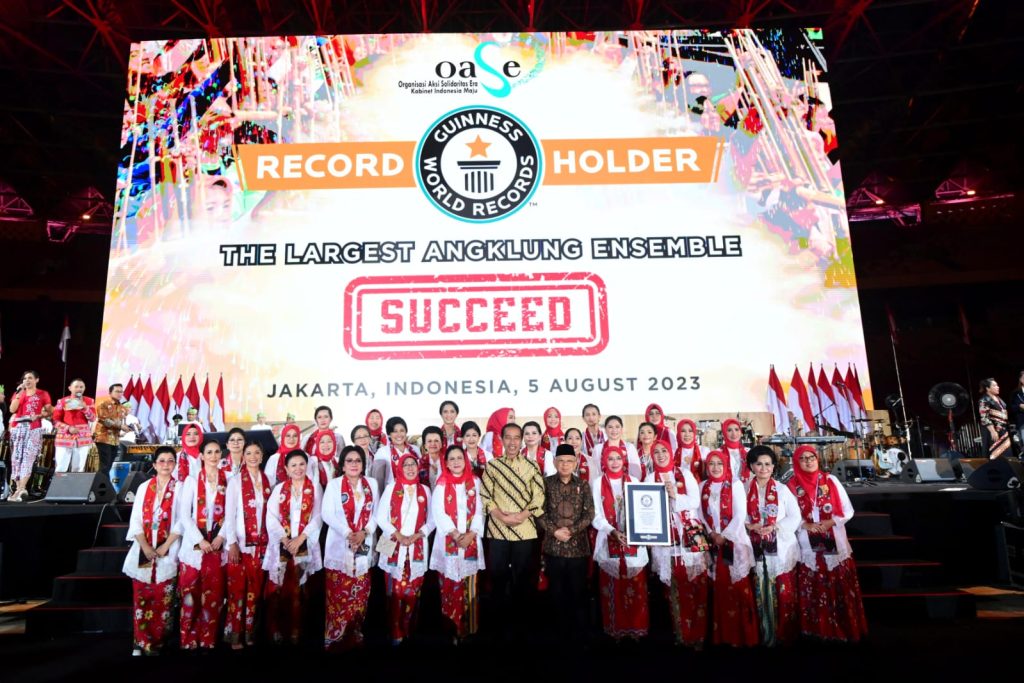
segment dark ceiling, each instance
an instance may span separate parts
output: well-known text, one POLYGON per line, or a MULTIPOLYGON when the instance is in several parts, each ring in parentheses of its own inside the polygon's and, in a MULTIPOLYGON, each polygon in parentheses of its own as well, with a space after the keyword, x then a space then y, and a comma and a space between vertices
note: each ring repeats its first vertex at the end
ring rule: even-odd
POLYGON ((7 0, 0 18, 0 81, 4 95, 0 107, 0 175, 42 215, 63 197, 92 185, 110 198, 115 172, 130 41, 220 35, 527 30, 797 25, 824 27, 845 178, 851 190, 874 170, 897 179, 917 201, 926 199, 959 161, 967 159, 993 170, 999 183, 1017 188, 1021 180, 1022 80, 1018 71, 1024 54, 1020 29, 1024 3, 1006 0, 711 0, 679 2, 634 0, 603 2, 580 0, 407 0, 400 2, 351 0, 7 0))

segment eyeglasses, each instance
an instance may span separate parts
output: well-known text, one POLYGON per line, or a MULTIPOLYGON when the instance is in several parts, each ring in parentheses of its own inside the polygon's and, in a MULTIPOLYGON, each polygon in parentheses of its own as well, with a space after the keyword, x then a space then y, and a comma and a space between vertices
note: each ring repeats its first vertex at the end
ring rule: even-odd
POLYGON ((365 439, 369 439, 371 438, 370 435, 360 435, 355 437, 355 440, 365 439))
POLYGON ((814 456, 802 456, 798 459, 802 462, 807 461, 816 461, 818 457, 814 456))
POLYGON ((345 464, 362 464, 362 463, 361 459, 354 459, 346 458, 344 461, 345 464))

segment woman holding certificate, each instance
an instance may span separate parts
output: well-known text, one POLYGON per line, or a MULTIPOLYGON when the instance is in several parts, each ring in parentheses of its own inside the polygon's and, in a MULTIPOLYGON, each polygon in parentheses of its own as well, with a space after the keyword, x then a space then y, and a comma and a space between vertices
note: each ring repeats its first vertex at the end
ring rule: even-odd
POLYGON ((164 646, 173 629, 180 532, 179 512, 176 497, 178 484, 173 476, 176 460, 175 450, 168 446, 161 446, 154 452, 154 467, 157 475, 141 486, 133 503, 127 539, 133 541, 123 565, 123 572, 133 580, 133 598, 134 655, 158 654, 164 646))
POLYGON ((324 555, 324 564, 326 572, 326 618, 324 644, 327 651, 361 645, 363 640, 362 625, 365 619, 371 586, 369 570, 373 559, 373 539, 377 526, 374 510, 379 497, 377 482, 365 475, 366 455, 359 446, 347 446, 341 451, 342 476, 329 481, 323 497, 322 520, 328 527, 324 555))
POLYGON ((307 476, 308 455, 302 450, 296 449, 287 454, 285 461, 287 478, 273 489, 267 513, 268 546, 263 566, 268 572, 266 591, 266 620, 270 639, 276 643, 288 642, 298 644, 301 632, 305 586, 308 578, 322 567, 319 540, 321 521, 321 494, 319 486, 307 476))
POLYGON ((707 632, 708 580, 708 542, 700 518, 700 491, 696 480, 687 468, 674 466, 671 443, 660 439, 653 446, 653 471, 647 478, 647 483, 665 483, 672 511, 671 518, 672 545, 652 547, 652 568, 664 585, 669 604, 676 643, 699 649, 703 647, 707 632))
POLYGON ((747 453, 747 462, 755 477, 747 484, 745 525, 753 547, 755 564, 754 589, 759 618, 762 643, 768 646, 792 643, 799 634, 799 608, 796 586, 796 568, 799 557, 799 548, 795 534, 801 520, 800 512, 796 499, 786 486, 779 483, 772 477, 777 461, 776 453, 768 446, 756 446, 747 453))
POLYGON ((625 534, 626 523, 625 514, 624 484, 632 480, 626 469, 626 452, 610 440, 601 449, 603 464, 603 475, 591 484, 595 505, 593 525, 597 532, 594 558, 600 569, 600 590, 604 629, 606 633, 617 641, 627 637, 637 639, 647 634, 649 623, 646 568, 648 557, 646 546, 627 546, 625 534))
POLYGON ((182 484, 180 498, 181 511, 182 547, 179 553, 180 566, 179 591, 181 598, 180 631, 181 649, 186 650, 214 648, 219 640, 225 593, 225 566, 227 562, 228 530, 225 521, 231 517, 228 502, 226 469, 220 467, 222 453, 219 443, 214 440, 205 440, 201 448, 202 468, 182 484))
POLYGON ((797 536, 800 546, 800 562, 797 571, 801 633, 805 635, 828 640, 857 641, 868 633, 856 568, 852 556, 852 551, 844 526, 854 515, 851 502, 843 487, 835 477, 820 471, 818 456, 812 445, 802 445, 794 451, 793 458, 797 465, 788 486, 797 499, 801 520, 797 536))
POLYGON ((701 485, 701 516, 710 536, 711 574, 712 581, 711 592, 711 644, 725 644, 735 646, 755 646, 759 643, 758 620, 749 576, 753 565, 753 549, 744 525, 746 506, 746 498, 742 483, 734 480, 727 466, 728 456, 715 449, 709 453, 706 462, 707 479, 701 485))

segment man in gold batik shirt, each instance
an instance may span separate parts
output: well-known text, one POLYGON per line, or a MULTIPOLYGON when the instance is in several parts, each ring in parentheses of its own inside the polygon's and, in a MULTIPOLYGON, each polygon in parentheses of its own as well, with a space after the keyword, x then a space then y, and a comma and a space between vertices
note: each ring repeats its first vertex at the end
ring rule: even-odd
POLYGON ((125 420, 130 410, 130 406, 122 404, 124 390, 122 384, 114 384, 109 387, 109 395, 97 401, 95 405, 95 411, 97 418, 93 438, 98 450, 100 459, 99 470, 109 475, 112 464, 116 454, 121 434, 126 431, 125 420))

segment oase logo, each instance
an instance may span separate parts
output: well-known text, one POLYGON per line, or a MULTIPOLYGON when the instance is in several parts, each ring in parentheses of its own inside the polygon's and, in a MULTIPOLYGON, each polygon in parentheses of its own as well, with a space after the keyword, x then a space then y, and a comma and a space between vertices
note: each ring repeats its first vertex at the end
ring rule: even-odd
POLYGON ((522 121, 501 109, 484 106, 469 106, 451 111, 434 122, 420 142, 415 153, 417 183, 433 204, 449 215, 468 222, 492 222, 511 215, 527 203, 539 185, 542 172, 542 159, 539 142, 522 121))
POLYGON ((522 67, 516 60, 508 60, 499 65, 495 66, 487 62, 483 55, 484 49, 490 46, 499 46, 494 41, 488 41, 478 45, 474 53, 474 60, 456 63, 451 61, 442 61, 437 63, 434 70, 436 75, 443 80, 455 78, 478 79, 478 69, 497 78, 501 85, 495 88, 481 82, 480 84, 487 92, 496 97, 506 97, 511 93, 512 87, 510 80, 516 78, 520 75, 522 67))

